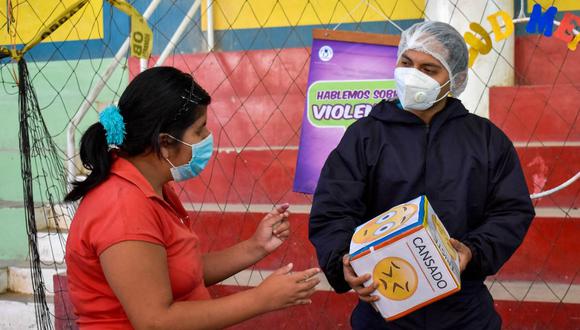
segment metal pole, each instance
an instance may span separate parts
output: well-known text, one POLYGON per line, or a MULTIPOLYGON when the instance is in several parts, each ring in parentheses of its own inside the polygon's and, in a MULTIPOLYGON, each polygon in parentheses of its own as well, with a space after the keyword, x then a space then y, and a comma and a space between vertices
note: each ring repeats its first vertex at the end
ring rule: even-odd
POLYGON ((579 171, 572 177, 560 185, 554 188, 541 192, 529 195, 531 199, 535 199, 545 197, 561 190, 567 187, 573 183, 580 178, 580 171, 579 171))
POLYGON ((148 59, 141 58, 140 61, 140 72, 141 72, 145 71, 148 67, 148 59))
POLYGON ((196 11, 198 10, 201 4, 201 0, 196 0, 192 5, 173 35, 165 48, 160 56, 157 60, 154 66, 159 66, 163 64, 167 58, 173 51, 186 29, 193 19, 196 11))
POLYGON ((212 51, 214 48, 214 33, 213 12, 213 0, 207 0, 207 13, 206 11, 207 19, 207 37, 208 51, 212 51))

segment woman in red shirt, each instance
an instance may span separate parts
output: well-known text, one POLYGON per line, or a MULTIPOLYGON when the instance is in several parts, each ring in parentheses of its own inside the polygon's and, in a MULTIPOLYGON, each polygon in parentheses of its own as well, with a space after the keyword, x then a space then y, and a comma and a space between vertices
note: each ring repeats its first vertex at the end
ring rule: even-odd
POLYGON ((177 329, 222 328, 266 312, 299 304, 308 303, 318 281, 318 268, 290 274, 292 263, 276 271, 255 288, 218 299, 211 299, 206 287, 219 282, 257 262, 280 246, 290 233, 287 204, 278 207, 264 217, 251 238, 222 251, 201 255, 198 236, 192 231, 190 219, 169 182, 186 180, 197 176, 208 162, 213 150, 213 137, 206 127, 207 107, 212 99, 190 76, 172 67, 159 67, 144 71, 133 79, 120 98, 118 106, 111 106, 100 113, 100 122, 91 126, 82 137, 80 154, 84 167, 91 171, 86 179, 75 183, 66 200, 70 202, 82 199, 71 225, 67 242, 66 259, 70 294, 81 329, 177 329))

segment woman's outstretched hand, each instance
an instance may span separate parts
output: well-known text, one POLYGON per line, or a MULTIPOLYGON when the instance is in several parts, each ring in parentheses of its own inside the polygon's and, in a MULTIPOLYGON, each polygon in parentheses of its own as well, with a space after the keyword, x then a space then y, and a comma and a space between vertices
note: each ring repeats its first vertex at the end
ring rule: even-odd
POLYGON ((297 305, 312 303, 311 296, 316 290, 316 285, 320 283, 318 275, 321 270, 317 268, 313 268, 302 271, 291 273, 293 267, 292 263, 282 267, 274 272, 263 281, 259 286, 255 288, 257 302, 265 306, 265 310, 270 311, 297 305))
POLYGON ((290 225, 288 219, 290 213, 288 210, 289 206, 288 202, 278 206, 277 206, 261 220, 252 238, 251 239, 267 254, 271 253, 279 247, 290 235, 290 225))

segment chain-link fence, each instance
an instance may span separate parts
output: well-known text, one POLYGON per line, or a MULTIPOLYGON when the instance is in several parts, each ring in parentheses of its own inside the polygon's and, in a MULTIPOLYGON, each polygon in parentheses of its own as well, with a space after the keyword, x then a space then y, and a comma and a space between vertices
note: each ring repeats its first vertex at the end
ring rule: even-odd
MULTIPOLYGON (((67 326, 74 317, 66 298, 66 281, 52 280, 52 275, 65 272, 64 249, 73 208, 61 204, 67 180, 87 174, 78 161, 77 139, 106 105, 116 102, 130 79, 146 67, 169 65, 190 73, 212 96, 207 125, 215 137, 216 154, 200 177, 177 187, 186 208, 190 211, 205 251, 215 251, 249 237, 262 216, 273 205, 288 201, 292 206, 292 236, 280 249, 257 264, 211 289, 216 297, 259 284, 273 270, 291 261, 299 269, 318 266, 314 250, 307 238, 308 215, 312 197, 292 191, 307 84, 313 28, 346 30, 396 35, 418 21, 433 19, 448 21, 464 33, 474 21, 490 31, 488 15, 506 9, 516 20, 514 36, 494 43, 488 55, 481 55, 470 71, 468 90, 463 101, 471 112, 488 117, 512 139, 520 157, 531 193, 539 193, 578 175, 580 160, 579 55, 555 39, 525 32, 525 23, 531 12, 532 1, 415 0, 411 1, 376 0, 298 1, 216 0, 134 1, 130 4, 144 15, 153 34, 152 56, 146 61, 129 55, 130 18, 105 0, 90 0, 49 36, 26 53, 30 86, 34 89, 40 117, 28 116, 31 146, 44 146, 32 152, 30 174, 36 222, 28 224, 31 265, 34 286, 22 292, 47 294, 49 307, 37 310, 39 327, 48 328, 56 318, 58 326, 67 326)), ((576 182, 564 189, 534 201, 538 213, 522 247, 501 271, 487 281, 507 328, 538 328, 579 327, 579 264, 574 254, 579 226, 580 185, 576 182)), ((349 314, 356 302, 354 294, 337 295, 323 282, 310 305, 272 313, 242 324, 239 328, 271 327, 288 329, 309 328, 349 328, 349 314)), ((0 10, 0 44, 9 49, 21 49, 43 28, 75 5, 75 1, 8 0, 0 10)), ((7 188, 0 199, 15 202, 23 201, 19 167, 18 112, 19 79, 17 62, 4 58, 0 67, 4 116, 1 146, 7 188)), ((555 15, 558 22, 564 14, 580 11, 573 1, 560 1, 563 11, 555 15)), ((539 1, 546 8, 554 2, 539 1)))

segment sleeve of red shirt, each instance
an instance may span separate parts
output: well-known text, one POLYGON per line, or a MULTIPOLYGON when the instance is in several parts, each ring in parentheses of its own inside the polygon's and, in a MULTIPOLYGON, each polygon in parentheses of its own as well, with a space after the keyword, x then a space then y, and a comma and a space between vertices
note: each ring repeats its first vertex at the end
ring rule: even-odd
POLYGON ((120 189, 115 196, 109 196, 111 199, 102 204, 103 209, 99 219, 96 219, 90 229, 92 249, 99 255, 105 250, 115 244, 125 241, 142 241, 160 245, 164 245, 162 222, 160 217, 151 205, 151 201, 141 193, 136 193, 128 189, 120 189))

